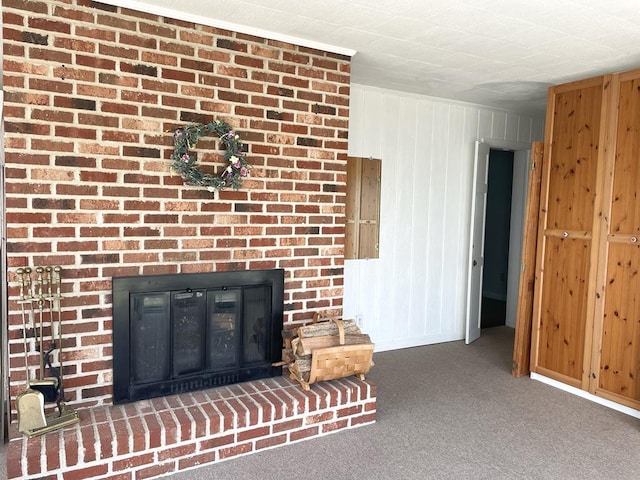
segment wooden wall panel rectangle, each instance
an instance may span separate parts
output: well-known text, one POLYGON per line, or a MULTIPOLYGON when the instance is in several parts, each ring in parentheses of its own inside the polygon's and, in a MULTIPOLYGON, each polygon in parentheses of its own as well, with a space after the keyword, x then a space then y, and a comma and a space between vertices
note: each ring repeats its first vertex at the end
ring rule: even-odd
POLYGON ((615 171, 611 209, 611 228, 610 233, 640 235, 640 80, 640 76, 620 82, 619 91, 616 138, 615 143, 615 171))
POLYGON ((378 252, 381 164, 381 160, 369 158, 355 157, 349 157, 347 164, 347 180, 345 214, 346 218, 345 259, 357 259, 378 258, 378 252))
POLYGON ((590 231, 592 227, 595 192, 595 183, 599 141, 602 91, 601 85, 595 85, 570 91, 557 93, 555 99, 550 163, 549 192, 547 228, 590 231))
POLYGON ((358 236, 356 230, 358 228, 358 224, 353 221, 347 221, 345 225, 345 259, 351 259, 356 258, 356 252, 358 251, 356 242, 358 241, 358 236))
MULTIPOLYGON (((347 185, 345 211, 346 219, 349 221, 353 221, 357 219, 358 213, 358 197, 360 194, 358 182, 351 182, 347 181, 347 185)), ((347 178, 350 179, 358 178, 358 173, 361 167, 361 158, 352 157, 347 160, 347 178)))
POLYGON ((546 252, 544 260, 544 288, 542 292, 542 303, 538 337, 538 366, 579 381, 582 376, 582 368, 587 297, 586 287, 589 269, 590 249, 591 242, 586 239, 571 239, 559 237, 551 237, 546 240, 546 252))
POLYGON ((361 167, 360 209, 360 220, 367 220, 377 223, 379 214, 379 191, 380 173, 381 162, 378 160, 369 160, 363 159, 361 167))
POLYGON ((378 257, 378 224, 359 224, 360 231, 359 234, 359 248, 360 258, 366 259, 378 257))
POLYGON ((606 296, 604 311, 598 388, 640 402, 640 245, 628 243, 616 243, 609 246, 606 296))

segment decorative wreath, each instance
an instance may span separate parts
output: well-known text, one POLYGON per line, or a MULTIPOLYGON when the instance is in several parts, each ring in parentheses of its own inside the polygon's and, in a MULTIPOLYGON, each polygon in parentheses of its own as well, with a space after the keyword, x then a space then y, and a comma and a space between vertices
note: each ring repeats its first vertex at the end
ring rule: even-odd
POLYGON ((225 189, 230 186, 236 190, 240 188, 243 178, 248 176, 251 166, 247 163, 246 156, 243 152, 240 137, 227 122, 219 120, 203 124, 195 124, 174 128, 174 151, 170 157, 172 161, 171 168, 182 177, 186 185, 206 187, 208 191, 212 192, 225 189), (197 164, 196 156, 191 151, 196 145, 200 137, 216 132, 225 148, 224 158, 228 163, 223 172, 215 175, 202 172, 197 164))

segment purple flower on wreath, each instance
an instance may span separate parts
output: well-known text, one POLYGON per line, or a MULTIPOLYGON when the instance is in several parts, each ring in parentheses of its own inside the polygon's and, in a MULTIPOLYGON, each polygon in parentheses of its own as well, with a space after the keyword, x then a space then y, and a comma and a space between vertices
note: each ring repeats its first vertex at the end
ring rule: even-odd
POLYGON ((246 177, 248 174, 248 170, 244 167, 243 166, 240 170, 240 174, 242 177, 246 177))
POLYGON ((233 138, 235 136, 235 132, 232 130, 230 130, 227 134, 227 135, 229 138, 233 138))
POLYGON ((185 163, 190 161, 190 158, 188 154, 186 153, 184 154, 183 154, 181 158, 185 163))

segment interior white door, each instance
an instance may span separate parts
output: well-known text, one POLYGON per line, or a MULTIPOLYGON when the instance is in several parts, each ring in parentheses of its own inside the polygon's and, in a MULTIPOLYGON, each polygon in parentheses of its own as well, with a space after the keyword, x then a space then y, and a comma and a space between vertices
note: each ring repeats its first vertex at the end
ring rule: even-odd
POLYGON ((469 244, 469 258, 466 319, 465 341, 467 345, 480 337, 481 324, 482 282, 484 259, 484 247, 486 208, 488 185, 488 172, 490 148, 487 144, 477 141, 475 147, 471 217, 471 236, 469 244))

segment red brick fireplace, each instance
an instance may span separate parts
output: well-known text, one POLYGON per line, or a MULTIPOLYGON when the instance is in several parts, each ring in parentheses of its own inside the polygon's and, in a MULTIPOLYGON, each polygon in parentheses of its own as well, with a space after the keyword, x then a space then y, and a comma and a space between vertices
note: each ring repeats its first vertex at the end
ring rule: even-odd
MULTIPOLYGON (((25 266, 60 265, 63 269, 64 378, 68 406, 79 410, 82 421, 77 430, 122 411, 112 408, 112 324, 111 281, 112 277, 280 268, 285 270, 284 327, 310 320, 317 309, 342 313, 344 214, 350 74, 349 57, 258 37, 83 0, 3 1, 3 63, 6 182, 6 209, 9 315, 9 365, 11 402, 25 387, 24 353, 15 269, 25 266), (253 167, 241 190, 223 190, 216 196, 204 189, 186 186, 168 167, 172 146, 171 127, 206 122, 220 118, 233 126, 246 146, 247 159, 253 167)), ((221 170, 221 152, 213 136, 198 141, 199 161, 203 169, 221 170)), ((343 388, 370 391, 370 387, 353 381, 343 388)), ((30 375, 35 375, 38 361, 34 352, 29 359, 30 375)), ((185 427, 173 417, 171 431, 185 427)), ((283 378, 274 390, 291 388, 283 378)), ((202 425, 193 418, 187 423, 197 429, 202 425)), ((136 415, 144 415, 144 406, 136 406, 136 415)), ((357 393, 359 400, 376 396, 357 393)))
POLYGON ((372 423, 376 417, 376 386, 368 382, 363 382, 354 377, 315 384, 307 393, 285 376, 231 386, 115 406, 92 407, 80 410, 80 423, 28 440, 17 435, 10 443, 7 458, 8 479, 76 480, 92 478, 126 480, 154 478, 179 471, 219 462, 372 423))

